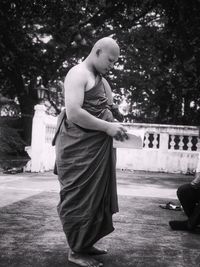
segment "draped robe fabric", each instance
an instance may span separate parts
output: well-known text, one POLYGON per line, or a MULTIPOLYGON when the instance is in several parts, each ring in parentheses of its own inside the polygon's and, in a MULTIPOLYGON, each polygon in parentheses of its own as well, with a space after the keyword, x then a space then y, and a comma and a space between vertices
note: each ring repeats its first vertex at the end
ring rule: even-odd
MULTIPOLYGON (((105 133, 100 131, 90 130, 82 128, 67 119, 66 112, 64 109, 59 116, 57 128, 53 142, 56 146, 56 170, 60 184, 60 201, 58 205, 58 213, 62 223, 70 248, 76 252, 82 252, 104 236, 106 236, 114 230, 112 219, 112 215, 118 211, 118 206, 116 184, 116 173, 115 162, 116 164, 115 150, 113 149, 112 138, 105 133)), ((113 121, 113 117, 109 107, 104 84, 102 78, 98 76, 98 80, 93 88, 85 92, 83 108, 96 117, 108 121, 113 121)))

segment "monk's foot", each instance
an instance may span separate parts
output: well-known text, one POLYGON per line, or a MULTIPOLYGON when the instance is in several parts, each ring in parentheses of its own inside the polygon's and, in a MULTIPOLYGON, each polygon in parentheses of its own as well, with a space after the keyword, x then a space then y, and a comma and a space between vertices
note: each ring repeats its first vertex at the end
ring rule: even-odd
POLYGON ((100 249, 93 246, 88 248, 84 251, 84 252, 89 255, 101 255, 106 254, 109 252, 106 250, 100 249))
POLYGON ((68 258, 69 261, 73 263, 79 265, 77 266, 88 267, 100 267, 104 265, 100 262, 85 254, 72 252, 73 251, 69 251, 68 258))

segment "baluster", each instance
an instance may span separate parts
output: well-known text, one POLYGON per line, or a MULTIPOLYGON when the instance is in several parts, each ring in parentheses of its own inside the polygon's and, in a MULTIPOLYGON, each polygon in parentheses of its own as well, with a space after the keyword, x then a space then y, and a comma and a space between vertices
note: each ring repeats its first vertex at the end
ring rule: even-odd
POLYGON ((183 140, 184 136, 179 136, 180 139, 179 144, 179 150, 183 150, 183 146, 184 146, 183 140))
POLYGON ((153 148, 157 148, 158 140, 157 141, 158 134, 156 133, 153 134, 153 138, 152 145, 153 143, 153 148))
POLYGON ((188 138, 188 144, 187 145, 188 149, 186 150, 191 151, 192 150, 192 146, 193 146, 192 142, 192 138, 194 137, 190 136, 188 138))
POLYGON ((175 139, 175 135, 171 135, 170 149, 174 150, 175 148, 175 140, 174 142, 175 139))
POLYGON ((144 148, 149 148, 148 144, 149 146, 149 133, 146 133, 145 136, 146 137, 144 141, 144 148))

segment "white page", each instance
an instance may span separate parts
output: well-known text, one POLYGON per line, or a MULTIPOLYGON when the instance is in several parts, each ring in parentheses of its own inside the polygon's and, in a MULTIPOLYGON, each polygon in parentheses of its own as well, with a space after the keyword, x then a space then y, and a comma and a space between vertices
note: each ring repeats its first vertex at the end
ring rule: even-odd
POLYGON ((136 130, 129 130, 128 129, 127 134, 129 138, 129 139, 122 141, 118 141, 113 138, 113 146, 117 148, 127 148, 142 149, 143 147, 143 143, 145 131, 143 130, 139 130, 140 129, 136 130))

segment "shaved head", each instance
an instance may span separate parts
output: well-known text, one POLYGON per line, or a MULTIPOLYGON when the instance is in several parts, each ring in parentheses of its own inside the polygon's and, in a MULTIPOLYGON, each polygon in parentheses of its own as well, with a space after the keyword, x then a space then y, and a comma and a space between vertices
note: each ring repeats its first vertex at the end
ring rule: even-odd
POLYGON ((118 59, 120 52, 119 46, 118 45, 115 40, 110 37, 104 37, 96 42, 93 47, 90 54, 87 59, 86 62, 90 62, 88 63, 98 72, 104 74, 113 68, 115 63, 118 59))
POLYGON ((101 39, 96 42, 93 48, 93 50, 95 50, 100 49, 105 50, 105 49, 109 51, 110 49, 110 51, 114 51, 119 54, 119 47, 115 40, 110 37, 105 37, 101 39))
POLYGON ((99 39, 94 45, 90 53, 86 59, 84 61, 84 65, 85 63, 90 70, 91 68, 91 72, 104 74, 110 71, 114 66, 118 59, 120 54, 120 50, 118 45, 116 41, 110 37, 106 37, 99 39))

